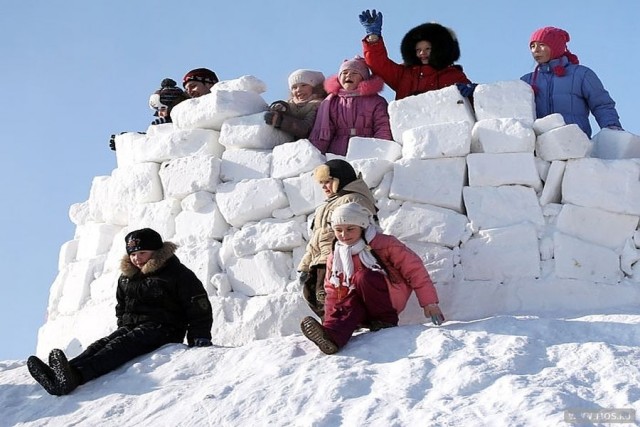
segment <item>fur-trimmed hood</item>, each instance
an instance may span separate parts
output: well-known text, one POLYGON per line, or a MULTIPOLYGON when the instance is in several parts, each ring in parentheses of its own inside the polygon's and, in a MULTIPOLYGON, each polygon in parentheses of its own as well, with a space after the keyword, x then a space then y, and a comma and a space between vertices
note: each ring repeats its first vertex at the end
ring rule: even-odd
POLYGON ((120 267, 122 274, 127 277, 132 277, 140 272, 145 275, 147 275, 157 271, 163 267, 166 263, 174 254, 178 246, 171 242, 165 241, 161 249, 155 250, 148 262, 139 270, 131 261, 129 255, 124 255, 121 260, 120 267))
POLYGON ((345 91, 338 80, 338 75, 336 74, 326 78, 324 84, 325 90, 330 94, 339 95, 341 92, 346 94, 351 93, 362 96, 376 95, 382 91, 384 87, 384 81, 378 75, 373 75, 367 80, 362 80, 355 91, 345 91))
POLYGON ((401 55, 406 66, 422 65, 416 54, 415 47, 418 42, 423 41, 429 41, 431 44, 431 52, 429 61, 429 65, 438 70, 443 69, 451 65, 460 58, 460 50, 457 38, 451 29, 436 23, 424 23, 410 30, 404 37, 401 43, 401 55))

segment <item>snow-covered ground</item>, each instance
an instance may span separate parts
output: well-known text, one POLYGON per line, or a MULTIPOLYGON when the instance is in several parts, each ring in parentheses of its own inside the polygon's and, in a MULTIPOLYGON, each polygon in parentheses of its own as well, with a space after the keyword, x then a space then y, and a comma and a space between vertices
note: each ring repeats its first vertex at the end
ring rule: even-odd
POLYGON ((475 92, 473 109, 454 87, 391 102, 389 109, 395 142, 353 137, 346 157, 370 186, 378 203, 381 229, 402 239, 421 256, 435 283, 447 322, 439 328, 426 323, 414 301, 401 316, 401 327, 357 335, 338 355, 326 356, 299 334, 298 323, 310 312, 302 300, 295 270, 308 237, 307 222, 322 197, 310 171, 327 159, 306 140, 288 141, 287 136, 263 123, 263 83, 250 75, 233 81, 221 82, 213 94, 181 103, 173 111, 174 125, 153 126, 146 134, 128 133, 116 138, 118 166, 110 176, 94 177, 88 201, 72 205, 69 218, 77 225, 75 236, 60 249, 59 274, 51 288, 46 321, 39 332, 37 354, 44 358, 52 348, 61 348, 71 357, 115 328, 114 297, 124 235, 135 228, 151 227, 181 246, 176 254, 204 283, 213 307, 213 347, 193 349, 174 344, 133 361, 63 397, 49 396, 28 374, 24 361, 0 361, 0 425, 95 426, 290 426, 549 426, 597 417, 610 422, 614 416, 635 423, 631 411, 640 409, 640 328, 640 161, 634 158, 640 137, 623 132, 604 130, 592 141, 556 114, 535 121, 531 88, 519 81, 480 85, 475 92))
MULTIPOLYGON (((327 357, 301 335, 267 339, 232 348, 221 347, 190 349, 182 345, 169 345, 77 389, 71 396, 52 397, 31 379, 23 361, 0 361, 1 426, 244 426, 270 425, 277 426, 542 426, 565 425, 565 411, 580 412, 616 409, 640 409, 640 316, 636 307, 613 314, 597 314, 573 318, 521 316, 498 316, 466 322, 449 322, 442 326, 411 325, 358 335, 340 353, 327 357)), ((610 416, 605 410, 599 416, 610 416)))

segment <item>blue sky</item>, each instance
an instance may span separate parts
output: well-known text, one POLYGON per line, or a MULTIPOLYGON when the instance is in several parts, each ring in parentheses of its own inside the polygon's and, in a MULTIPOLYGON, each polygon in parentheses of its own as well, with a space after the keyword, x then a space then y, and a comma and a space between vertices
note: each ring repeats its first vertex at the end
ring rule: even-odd
MULTIPOLYGON (((189 68, 210 67, 224 80, 250 74, 264 80, 270 89, 263 95, 267 103, 287 96, 287 75, 296 68, 314 68, 328 75, 336 73, 341 61, 361 52, 360 41, 364 34, 357 17, 362 9, 374 8, 384 13, 383 33, 391 57, 400 62, 399 43, 404 34, 415 25, 433 20, 456 30, 462 54, 459 62, 473 81, 483 83, 516 79, 535 67, 527 47, 530 34, 539 27, 550 25, 565 28, 573 39, 568 45, 584 64, 595 71, 615 100, 624 129, 640 135, 640 117, 637 112, 640 90, 637 82, 640 3, 636 0, 607 2, 586 0, 519 2, 511 0, 463 1, 356 1, 327 0, 316 2, 281 0, 270 2, 250 0, 240 2, 116 0, 110 2, 9 0, 0 5, 0 70, 4 99, 0 118, 4 161, 0 174, 4 189, 0 221, 0 232, 4 239, 0 261, 5 280, 0 291, 0 360, 25 358, 35 350, 37 331, 45 320, 49 289, 56 276, 59 247, 73 237, 75 227, 68 218, 69 206, 87 200, 93 176, 109 175, 115 166, 115 155, 108 148, 109 134, 124 131, 145 131, 152 118, 147 99, 165 76, 179 80, 189 68)), ((394 96, 390 91, 384 91, 389 100, 394 96)))

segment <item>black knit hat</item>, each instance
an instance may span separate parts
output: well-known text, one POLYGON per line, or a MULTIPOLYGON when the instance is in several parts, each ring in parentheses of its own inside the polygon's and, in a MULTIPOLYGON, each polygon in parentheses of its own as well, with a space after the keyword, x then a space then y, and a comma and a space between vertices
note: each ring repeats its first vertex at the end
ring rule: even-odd
POLYGON ((421 41, 428 41, 431 45, 431 51, 429 59, 429 65, 438 70, 443 69, 451 65, 460 58, 460 51, 459 44, 454 32, 451 29, 436 23, 425 23, 411 29, 404 37, 401 43, 401 52, 404 64, 408 66, 417 65, 422 65, 416 54, 416 44, 421 41))
POLYGON ((186 73, 183 79, 183 87, 185 87, 188 82, 192 81, 196 81, 204 83, 214 84, 218 82, 219 80, 215 72, 206 68, 197 68, 186 73))
POLYGON ((154 230, 150 228, 143 228, 145 229, 136 230, 128 233, 125 237, 127 255, 137 251, 146 250, 157 250, 163 248, 163 242, 161 236, 154 230))
POLYGON ((318 182, 325 181, 331 178, 334 178, 338 180, 338 184, 336 189, 333 190, 336 192, 342 190, 345 186, 359 178, 356 173, 351 164, 344 160, 340 159, 332 159, 314 169, 314 177, 318 182))
POLYGON ((161 88, 153 93, 149 100, 149 104, 150 108, 156 111, 163 107, 168 109, 169 111, 176 105, 185 100, 191 98, 186 92, 181 89, 176 87, 177 83, 172 79, 166 78, 161 81, 161 88))

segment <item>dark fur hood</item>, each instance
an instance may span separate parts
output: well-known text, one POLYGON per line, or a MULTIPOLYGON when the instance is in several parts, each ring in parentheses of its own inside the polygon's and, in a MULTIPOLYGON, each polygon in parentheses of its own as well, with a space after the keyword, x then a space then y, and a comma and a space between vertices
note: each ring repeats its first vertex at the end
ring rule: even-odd
POLYGON ((148 262, 144 265, 142 269, 138 269, 131 261, 129 255, 124 255, 121 261, 120 266, 122 274, 127 277, 132 277, 140 272, 145 275, 147 275, 157 271, 163 267, 166 263, 174 254, 178 246, 171 242, 163 242, 163 247, 154 252, 148 262))
POLYGON ((454 32, 448 28, 436 23, 424 23, 410 30, 404 37, 401 43, 401 55, 406 66, 421 65, 415 53, 415 45, 420 41, 430 41, 432 48, 429 63, 435 69, 440 70, 449 66, 459 59, 460 55, 460 51, 458 42, 454 32))

